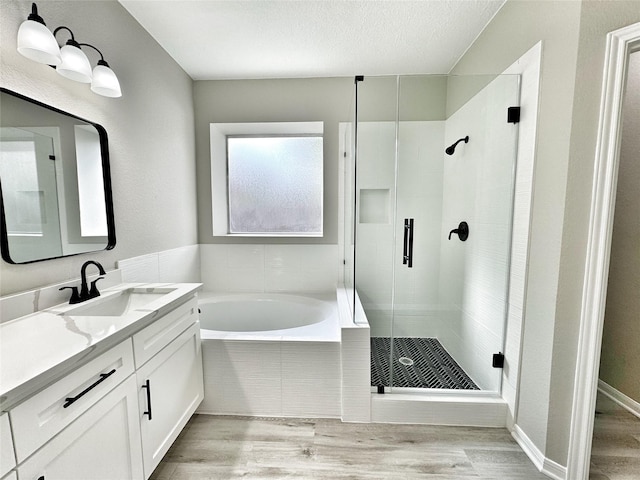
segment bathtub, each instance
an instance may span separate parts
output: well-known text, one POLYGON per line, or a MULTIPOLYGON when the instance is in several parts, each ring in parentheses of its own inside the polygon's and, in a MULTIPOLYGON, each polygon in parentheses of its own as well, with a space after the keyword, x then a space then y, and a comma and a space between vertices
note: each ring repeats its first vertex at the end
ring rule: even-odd
POLYGON ((334 294, 305 296, 282 294, 216 294, 207 292, 199 294, 200 321, 202 338, 210 339, 263 340, 282 340, 339 341, 340 335, 337 306, 334 294))
POLYGON ((225 415, 316 417, 340 418, 341 410, 341 369, 340 344, 341 332, 335 293, 318 295, 258 294, 226 294, 202 292, 198 297, 200 316, 205 392, 205 397, 198 409, 199 413, 225 415))

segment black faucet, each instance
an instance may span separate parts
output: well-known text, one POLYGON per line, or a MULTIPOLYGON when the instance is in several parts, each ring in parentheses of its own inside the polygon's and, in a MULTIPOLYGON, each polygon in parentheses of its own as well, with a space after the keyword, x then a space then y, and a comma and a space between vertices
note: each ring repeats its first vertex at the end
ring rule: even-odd
POLYGON ((78 287, 74 286, 61 287, 59 290, 68 289, 72 289, 72 294, 69 303, 71 304, 80 303, 93 298, 100 296, 100 294, 97 288, 96 283, 105 277, 98 277, 96 280, 92 281, 89 288, 86 277, 86 270, 89 265, 92 264, 98 268, 100 275, 106 275, 106 272, 100 263, 92 260, 89 260, 82 265, 81 270, 81 283, 80 292, 78 292, 78 287))

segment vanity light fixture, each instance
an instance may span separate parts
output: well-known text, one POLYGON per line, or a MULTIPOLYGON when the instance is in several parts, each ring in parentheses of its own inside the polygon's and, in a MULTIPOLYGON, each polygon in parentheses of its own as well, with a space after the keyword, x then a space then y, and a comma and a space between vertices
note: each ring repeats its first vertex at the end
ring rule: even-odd
POLYGON ((93 45, 77 42, 71 29, 65 26, 57 27, 52 34, 38 13, 36 4, 32 2, 32 11, 27 20, 22 23, 18 31, 17 48, 18 52, 29 59, 52 66, 62 76, 81 83, 91 83, 91 90, 95 93, 103 96, 115 98, 122 96, 120 85, 116 75, 105 60, 101 51, 93 45), (100 54, 100 59, 92 70, 89 60, 81 47, 90 47, 100 54), (67 31, 71 37, 61 49, 55 37, 61 30, 67 31))
POLYGON ((32 4, 32 11, 27 20, 22 23, 19 28, 17 42, 17 48, 18 52, 27 58, 37 62, 56 66, 62 63, 61 52, 55 37, 47 27, 43 19, 38 14, 37 7, 35 3, 32 4))

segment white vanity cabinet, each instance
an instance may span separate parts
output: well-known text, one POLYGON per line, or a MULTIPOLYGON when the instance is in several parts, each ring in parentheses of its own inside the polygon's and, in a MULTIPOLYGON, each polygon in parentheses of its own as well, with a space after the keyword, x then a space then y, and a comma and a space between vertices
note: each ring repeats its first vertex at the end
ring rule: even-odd
POLYGON ((17 470, 19 478, 54 480, 109 479, 137 480, 143 478, 138 420, 137 387, 135 380, 132 341, 127 339, 64 377, 10 410, 9 414, 13 429, 13 440, 19 465, 17 470))
POLYGON ((141 358, 145 363, 139 367, 136 373, 139 391, 139 407, 141 418, 141 431, 144 469, 146 478, 150 476, 177 437, 204 397, 200 333, 200 326, 198 320, 197 301, 194 299, 171 313, 172 322, 158 321, 134 336, 134 347, 136 359, 141 358), (147 360, 151 344, 158 353, 147 360), (182 332, 175 338, 176 330, 182 332))
POLYGON ((59 434, 46 443, 43 447, 17 468, 19 479, 66 480, 129 480, 138 480, 143 478, 143 468, 141 460, 140 433, 138 421, 137 391, 135 377, 131 375, 122 383, 102 398, 59 434))
MULTIPOLYGON (((100 354, 94 353, 95 343, 75 350, 75 357, 66 366, 46 361, 45 355, 58 351, 65 346, 50 339, 51 335, 36 336, 42 319, 55 323, 63 313, 48 313, 17 319, 22 323, 3 330, 2 342, 20 342, 28 332, 37 332, 30 339, 32 345, 42 345, 41 349, 31 348, 28 352, 43 351, 41 362, 48 369, 46 374, 60 378, 48 385, 41 377, 27 377, 23 383, 16 382, 15 391, 36 391, 13 400, 2 397, 8 412, 0 412, 0 480, 143 480, 148 478, 203 399, 203 375, 196 291, 199 284, 176 284, 176 288, 161 288, 176 291, 165 304, 131 313, 129 318, 72 317, 59 325, 73 324, 74 330, 64 330, 59 336, 77 344, 77 325, 87 328, 93 325, 103 341, 100 354), (112 326, 109 335, 102 334, 108 321, 112 326)), ((4 378, 18 378, 21 348, 11 350, 15 368, 4 378)))
POLYGON ((130 339, 127 339, 57 381, 13 408, 9 412, 13 430, 13 441, 16 452, 17 462, 21 463, 48 441, 68 426, 114 388, 134 373, 133 351, 130 339))
POLYGON ((4 476, 10 472, 16 465, 15 453, 13 446, 10 427, 8 414, 2 413, 0 416, 0 477, 5 480, 4 476))

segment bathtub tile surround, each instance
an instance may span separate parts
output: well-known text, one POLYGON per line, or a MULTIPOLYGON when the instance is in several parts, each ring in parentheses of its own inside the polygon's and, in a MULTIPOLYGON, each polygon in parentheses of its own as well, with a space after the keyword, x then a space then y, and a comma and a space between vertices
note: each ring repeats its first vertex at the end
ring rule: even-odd
POLYGON ((282 411, 284 416, 303 417, 326 417, 339 418, 341 413, 341 383, 340 346, 339 342, 328 343, 291 342, 282 344, 281 355, 282 387, 282 411))
POLYGON ((340 417, 340 385, 339 342, 289 342, 225 340, 204 339, 203 344, 203 354, 205 390, 205 399, 198 409, 199 413, 235 415, 297 417, 340 417))
MULTIPOLYGON (((341 336, 341 365, 342 387, 342 406, 341 419, 346 422, 371 422, 371 398, 370 387, 371 375, 370 352, 370 328, 368 323, 357 324, 353 323, 350 313, 349 297, 347 291, 343 288, 338 288, 337 293, 338 312, 340 316, 341 336)), ((357 317, 365 317, 359 299, 356 306, 359 310, 357 317)))
POLYGON ((122 270, 123 281, 129 283, 187 283, 200 282, 200 245, 191 245, 130 258, 118 261, 118 268, 122 270))
POLYGON ((275 415, 282 416, 282 397, 281 354, 280 345, 270 342, 248 341, 235 341, 231 342, 204 340, 203 349, 203 357, 205 392, 205 398, 197 412, 215 414, 233 414, 265 416, 275 415))
POLYGON ((205 399, 199 408, 200 413, 231 415, 302 417, 339 417, 341 410, 341 375, 339 321, 335 294, 303 298, 299 296, 272 294, 218 294, 203 292, 200 297, 205 386, 205 399), (290 321, 317 315, 318 322, 298 327, 286 328, 291 323, 286 319, 281 319, 282 313, 297 316, 290 321), (237 331, 225 331, 236 323, 228 325, 225 316, 236 317, 238 324, 247 325, 248 329, 239 326, 237 331))
POLYGON ((339 274, 340 260, 338 245, 277 245, 201 244, 200 248, 201 260, 201 278, 207 292, 331 292, 335 291, 339 274))

